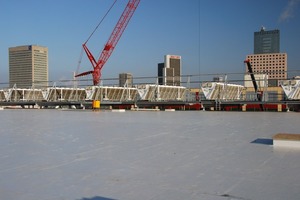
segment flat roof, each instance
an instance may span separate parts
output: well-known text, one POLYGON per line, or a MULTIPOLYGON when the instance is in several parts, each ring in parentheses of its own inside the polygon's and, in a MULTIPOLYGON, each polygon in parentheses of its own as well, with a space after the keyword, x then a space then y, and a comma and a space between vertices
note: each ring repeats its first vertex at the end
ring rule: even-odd
POLYGON ((160 112, 139 111, 113 112, 105 111, 95 112, 86 110, 74 111, 24 109, 22 110, 1 110, 0 114, 4 116, 1 120, 0 149, 0 199, 20 199, 24 200, 41 199, 102 200, 161 200, 171 199, 176 200, 188 199, 193 200, 223 200, 227 199, 254 200, 267 200, 300 199, 300 150, 291 148, 274 148, 272 144, 272 137, 277 133, 297 133, 299 129, 299 113, 289 112, 282 113, 276 112, 226 112, 190 111, 160 112))

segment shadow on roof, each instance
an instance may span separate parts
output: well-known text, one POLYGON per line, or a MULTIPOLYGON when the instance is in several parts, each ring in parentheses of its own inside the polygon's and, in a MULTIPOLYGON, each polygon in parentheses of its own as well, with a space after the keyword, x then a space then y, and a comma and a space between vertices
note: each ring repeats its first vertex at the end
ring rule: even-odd
POLYGON ((104 197, 96 196, 95 197, 89 198, 83 198, 79 200, 117 200, 115 199, 108 198, 104 197))
POLYGON ((252 143, 258 144, 269 145, 273 145, 273 139, 265 138, 258 138, 251 142, 252 143))

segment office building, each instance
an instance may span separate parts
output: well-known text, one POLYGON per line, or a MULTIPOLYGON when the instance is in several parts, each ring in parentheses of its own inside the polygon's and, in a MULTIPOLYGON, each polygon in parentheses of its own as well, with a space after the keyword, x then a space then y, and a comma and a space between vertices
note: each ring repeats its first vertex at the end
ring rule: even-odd
MULTIPOLYGON (((278 86, 278 80, 287 79, 287 53, 280 53, 280 31, 276 29, 277 30, 273 30, 267 31, 263 26, 259 32, 254 32, 254 54, 247 55, 245 59, 250 60, 254 74, 258 77, 261 75, 269 80, 265 80, 265 84, 269 86, 278 86)), ((247 65, 245 66, 247 73, 248 71, 247 65)), ((246 80, 247 74, 245 77, 245 82, 246 80)))
POLYGON ((25 46, 21 46, 13 47, 9 48, 9 83, 12 88, 15 84, 19 88, 26 88, 35 87, 33 88, 48 87, 48 48, 40 46, 32 45, 27 45, 25 46))
POLYGON ((213 77, 213 82, 224 82, 224 81, 223 77, 213 77))
POLYGON ((165 58, 164 63, 159 63, 158 66, 158 81, 160 85, 180 86, 181 84, 181 56, 175 55, 165 55, 165 58))
POLYGON ((122 73, 120 74, 119 75, 119 87, 124 87, 124 86, 128 87, 132 87, 133 85, 133 78, 132 74, 128 73, 122 73))
MULTIPOLYGON (((249 59, 252 66, 252 69, 255 74, 264 74, 268 75, 268 80, 269 86, 277 86, 278 84, 278 80, 282 80, 287 79, 287 54, 285 53, 273 53, 271 54, 257 54, 247 55, 246 59, 249 59)), ((246 72, 248 72, 247 66, 246 68, 246 72)))
POLYGON ((163 77, 164 63, 159 63, 158 66, 158 83, 159 85, 163 85, 164 81, 163 82, 163 77))
POLYGON ((254 54, 263 54, 268 53, 266 54, 275 53, 280 53, 280 31, 276 29, 277 30, 274 30, 266 31, 264 27, 263 26, 259 32, 254 32, 254 54))

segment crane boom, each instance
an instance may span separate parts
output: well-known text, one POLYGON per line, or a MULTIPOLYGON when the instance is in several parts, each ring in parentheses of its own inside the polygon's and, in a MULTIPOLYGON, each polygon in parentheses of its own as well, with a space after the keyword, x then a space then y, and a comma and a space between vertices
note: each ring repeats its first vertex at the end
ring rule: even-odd
MULTIPOLYGON (((256 81, 255 78, 253 71, 252 66, 249 59, 248 59, 243 62, 247 64, 248 71, 250 75, 255 92, 256 96, 256 97, 258 101, 262 101, 262 96, 261 92, 258 91, 258 86, 256 81)), ((263 112, 264 109, 263 104, 260 104, 260 107, 263 112)))
POLYGON ((124 31, 127 26, 137 7, 140 1, 141 0, 129 0, 129 1, 117 23, 114 28, 106 44, 105 45, 99 58, 97 61, 89 50, 85 43, 83 44, 83 48, 85 51, 93 67, 93 70, 88 72, 84 72, 80 74, 75 75, 75 77, 84 76, 90 74, 92 74, 93 78, 93 83, 94 85, 98 85, 100 81, 101 75, 101 71, 103 67, 111 55, 116 46, 124 31))
MULTIPOLYGON (((246 60, 243 62, 247 64, 248 71, 250 75, 254 89, 256 94, 258 94, 258 88, 255 78, 252 68, 250 61, 251 60, 246 60)), ((260 101, 261 100, 259 95, 257 95, 257 99, 260 101)))

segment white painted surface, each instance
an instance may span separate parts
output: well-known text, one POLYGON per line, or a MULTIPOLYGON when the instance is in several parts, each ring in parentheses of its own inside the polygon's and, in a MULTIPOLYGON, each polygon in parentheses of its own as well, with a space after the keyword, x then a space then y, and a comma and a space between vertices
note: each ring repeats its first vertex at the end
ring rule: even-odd
POLYGON ((108 199, 129 200, 233 200, 239 199, 246 200, 298 200, 300 196, 300 152, 292 149, 278 149, 268 145, 252 141, 264 141, 279 132, 299 132, 300 120, 299 113, 225 112, 180 111, 174 112, 126 112, 121 114, 112 112, 72 111, 46 110, 2 110, 0 114, 1 118, 0 123, 0 199, 44 200, 104 200, 108 199))
POLYGON ((125 109, 113 109, 110 111, 115 112, 125 112, 125 109))
POLYGON ((165 111, 170 112, 171 110, 171 112, 176 110, 174 109, 165 109, 165 111))
POLYGON ((294 148, 298 148, 300 151, 300 141, 285 140, 281 140, 279 139, 277 140, 273 140, 273 143, 274 147, 279 147, 294 148))

